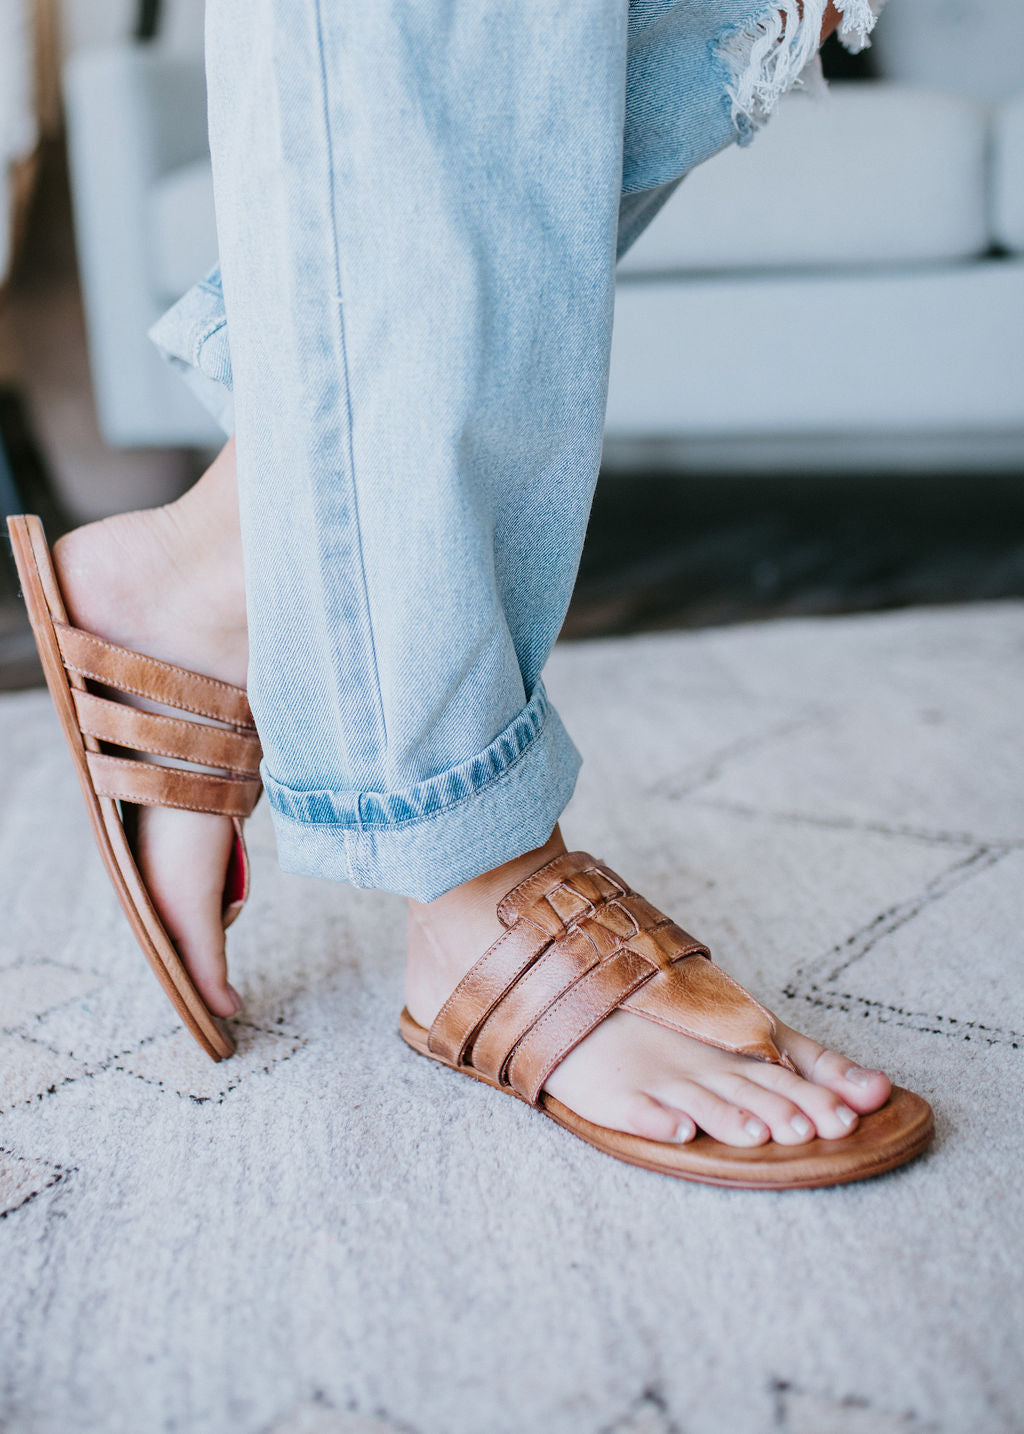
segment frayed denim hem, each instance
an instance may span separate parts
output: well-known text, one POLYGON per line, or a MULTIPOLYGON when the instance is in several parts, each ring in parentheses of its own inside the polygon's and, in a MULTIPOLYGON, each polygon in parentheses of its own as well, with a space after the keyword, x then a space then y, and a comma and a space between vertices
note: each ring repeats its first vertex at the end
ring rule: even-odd
POLYGON ((582 759, 541 687, 512 724, 483 753, 410 789, 398 793, 295 792, 263 772, 277 837, 279 861, 283 870, 392 892, 426 901, 545 842, 572 796, 582 759))
MULTIPOLYGON (((746 146, 775 109, 781 96, 793 88, 818 89, 823 83, 818 44, 828 0, 765 0, 764 6, 752 23, 729 28, 717 48, 716 58, 726 65, 730 78, 727 88, 738 144, 746 146)), ((838 33, 841 43, 852 53, 858 53, 870 44, 869 36, 886 0, 836 0, 841 19, 838 33)))

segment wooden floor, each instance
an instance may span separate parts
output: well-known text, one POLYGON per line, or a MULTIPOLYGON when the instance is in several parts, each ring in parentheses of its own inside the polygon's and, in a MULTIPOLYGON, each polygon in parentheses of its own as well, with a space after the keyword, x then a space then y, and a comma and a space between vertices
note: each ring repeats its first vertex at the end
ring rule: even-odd
POLYGON ((610 477, 599 483, 575 595, 563 636, 581 638, 650 630, 699 627, 795 615, 841 613, 1024 596, 1024 474, 965 477, 906 475, 882 476, 738 477, 659 474, 610 477))

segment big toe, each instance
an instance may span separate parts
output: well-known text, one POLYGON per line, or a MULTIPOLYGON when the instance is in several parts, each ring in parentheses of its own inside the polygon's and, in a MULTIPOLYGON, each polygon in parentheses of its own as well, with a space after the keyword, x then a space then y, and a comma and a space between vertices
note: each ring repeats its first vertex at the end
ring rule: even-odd
POLYGON ((892 1091, 892 1084, 885 1072, 860 1066, 838 1052, 826 1048, 804 1035, 780 1024, 778 1028, 779 1043, 793 1061, 800 1075, 818 1085, 824 1086, 838 1095, 854 1110, 863 1115, 884 1106, 892 1091))
POLYGON ((222 907, 224 883, 233 837, 231 822, 203 814, 155 808, 140 814, 137 841, 137 859, 141 874, 158 912, 202 999, 216 1016, 231 1017, 241 1009, 241 999, 228 980, 222 907))
POLYGON ((175 943, 198 992, 213 1014, 225 1018, 237 1015, 242 1006, 241 997, 228 980, 223 934, 219 941, 211 940, 209 932, 204 932, 201 940, 197 941, 177 936, 175 943))

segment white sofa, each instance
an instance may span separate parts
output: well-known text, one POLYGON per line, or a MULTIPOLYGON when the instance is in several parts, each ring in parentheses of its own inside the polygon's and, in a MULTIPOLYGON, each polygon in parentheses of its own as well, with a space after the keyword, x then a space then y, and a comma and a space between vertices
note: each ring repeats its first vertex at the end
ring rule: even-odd
MULTIPOLYGON (((791 95, 751 147, 726 153, 687 180, 622 265, 613 348, 607 454, 613 465, 660 462, 694 468, 1019 468, 1024 460, 1024 97, 1024 67, 1008 43, 1020 0, 990 0, 937 13, 933 0, 893 0, 876 32, 881 82, 837 85, 823 101, 791 95)), ((144 334, 151 323, 213 260, 216 250, 195 0, 188 0, 167 43, 140 47, 124 41, 77 51, 67 65, 65 86, 77 228, 100 424, 109 442, 122 445, 213 444, 219 430, 156 355, 144 334)))
POLYGON ((1020 466, 1024 457, 1024 143, 1021 103, 994 110, 965 96, 888 82, 834 86, 825 103, 790 96, 751 149, 728 152, 693 175, 624 262, 619 289, 608 420, 609 453, 704 467, 775 468, 1020 466))

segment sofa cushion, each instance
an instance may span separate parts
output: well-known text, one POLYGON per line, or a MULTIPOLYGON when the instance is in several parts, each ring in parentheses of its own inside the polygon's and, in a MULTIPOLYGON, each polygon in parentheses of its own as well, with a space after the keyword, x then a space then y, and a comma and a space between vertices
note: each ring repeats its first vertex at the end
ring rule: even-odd
POLYGON ((996 242, 1013 252, 1024 253, 1024 94, 1003 108, 995 120, 993 155, 993 232, 996 242))
POLYGON ((967 95, 993 104, 1012 98, 1021 86, 1020 29, 1022 0, 894 0, 882 13, 872 37, 872 55, 878 73, 887 80, 967 95))
POLYGON ((986 186, 987 112, 981 104, 961 97, 887 84, 835 83, 824 98, 790 94, 750 148, 729 150, 690 175, 621 265, 624 273, 878 264, 951 260, 978 255, 989 247, 986 186))
POLYGON ((681 283, 669 278, 621 285, 617 298, 607 419, 608 433, 616 437, 787 434, 830 434, 842 447, 842 434, 1024 434, 1024 386, 1020 381, 1024 344, 1024 260, 841 273, 707 276, 681 283))
POLYGON ((152 276, 155 293, 168 302, 175 300, 212 267, 218 256, 211 164, 207 157, 168 172, 153 187, 149 200, 152 276))

